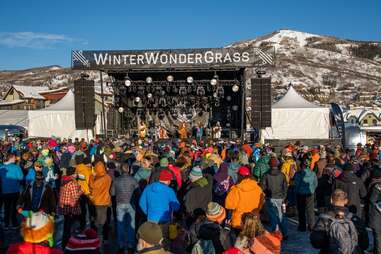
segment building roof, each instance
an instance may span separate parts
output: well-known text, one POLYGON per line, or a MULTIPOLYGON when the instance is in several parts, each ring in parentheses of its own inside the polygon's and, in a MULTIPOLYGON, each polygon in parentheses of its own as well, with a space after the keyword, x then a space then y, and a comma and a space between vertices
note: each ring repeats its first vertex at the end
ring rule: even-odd
POLYGON ((320 108, 319 106, 312 103, 303 98, 293 87, 294 86, 290 86, 286 94, 277 102, 272 105, 272 108, 320 108))
POLYGON ((64 92, 64 91, 69 89, 66 87, 59 87, 61 88, 47 90, 41 91, 39 92, 40 96, 42 94, 53 93, 60 92, 64 92))
POLYGON ((44 99, 44 97, 39 94, 41 92, 50 90, 49 89, 49 87, 43 86, 27 86, 17 85, 13 85, 13 87, 14 89, 22 94, 24 98, 39 99, 44 99))
POLYGON ((19 100, 8 101, 4 100, 0 100, 0 106, 14 105, 19 104, 24 102, 24 100, 18 99, 19 100))

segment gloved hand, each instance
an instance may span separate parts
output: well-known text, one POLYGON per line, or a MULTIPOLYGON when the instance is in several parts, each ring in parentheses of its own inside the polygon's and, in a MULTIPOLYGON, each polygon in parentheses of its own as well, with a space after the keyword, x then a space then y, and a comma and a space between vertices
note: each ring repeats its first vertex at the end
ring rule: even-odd
POLYGON ((32 216, 32 212, 28 210, 24 210, 21 208, 18 209, 19 215, 20 213, 23 217, 27 218, 32 216))

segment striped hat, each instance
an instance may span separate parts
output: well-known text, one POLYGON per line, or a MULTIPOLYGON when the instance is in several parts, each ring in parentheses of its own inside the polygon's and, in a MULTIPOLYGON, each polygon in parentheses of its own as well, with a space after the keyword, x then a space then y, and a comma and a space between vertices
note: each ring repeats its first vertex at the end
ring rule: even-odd
POLYGON ((221 224, 226 217, 226 213, 224 208, 217 203, 213 202, 209 202, 207 208, 207 213, 206 211, 207 218, 211 221, 221 224))
POLYGON ((194 166, 196 167, 193 167, 189 175, 189 178, 191 182, 194 182, 202 178, 203 176, 201 168, 198 166, 194 166))

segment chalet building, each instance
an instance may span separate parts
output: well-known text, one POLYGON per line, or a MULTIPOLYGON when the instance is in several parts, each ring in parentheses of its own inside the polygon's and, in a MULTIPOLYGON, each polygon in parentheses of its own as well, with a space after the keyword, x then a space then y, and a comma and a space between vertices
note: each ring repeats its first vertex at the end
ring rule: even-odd
POLYGON ((58 89, 50 90, 49 87, 43 86, 31 86, 13 85, 5 94, 2 101, 0 101, 0 109, 15 109, 34 110, 43 108, 50 104, 54 103, 64 97, 68 90, 68 88, 64 87, 58 89))

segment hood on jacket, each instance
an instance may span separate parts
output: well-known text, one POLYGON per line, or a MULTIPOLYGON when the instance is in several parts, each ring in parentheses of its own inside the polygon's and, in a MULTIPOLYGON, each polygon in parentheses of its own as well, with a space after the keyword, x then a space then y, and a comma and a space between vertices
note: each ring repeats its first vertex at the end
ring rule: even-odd
POLYGON ((100 162, 97 162, 95 166, 95 172, 97 177, 100 177, 105 175, 106 173, 106 171, 104 163, 100 162))
POLYGON ((153 183, 152 184, 152 191, 157 193, 163 191, 167 186, 168 188, 170 187, 165 184, 160 182, 155 182, 153 183))
POLYGON ((216 223, 208 221, 206 222, 200 226, 198 233, 198 237, 204 240, 210 240, 214 239, 219 238, 220 230, 220 226, 216 223))
POLYGON ((352 182, 358 182, 358 178, 353 172, 349 172, 343 171, 341 175, 339 177, 340 180, 347 183, 352 182))
POLYGON ((270 175, 275 176, 281 174, 281 172, 279 168, 270 168, 269 173, 270 175))
POLYGON ((252 191, 258 188, 259 188, 258 184, 255 180, 251 179, 243 179, 238 185, 237 183, 237 188, 241 190, 241 191, 248 192, 252 191))

